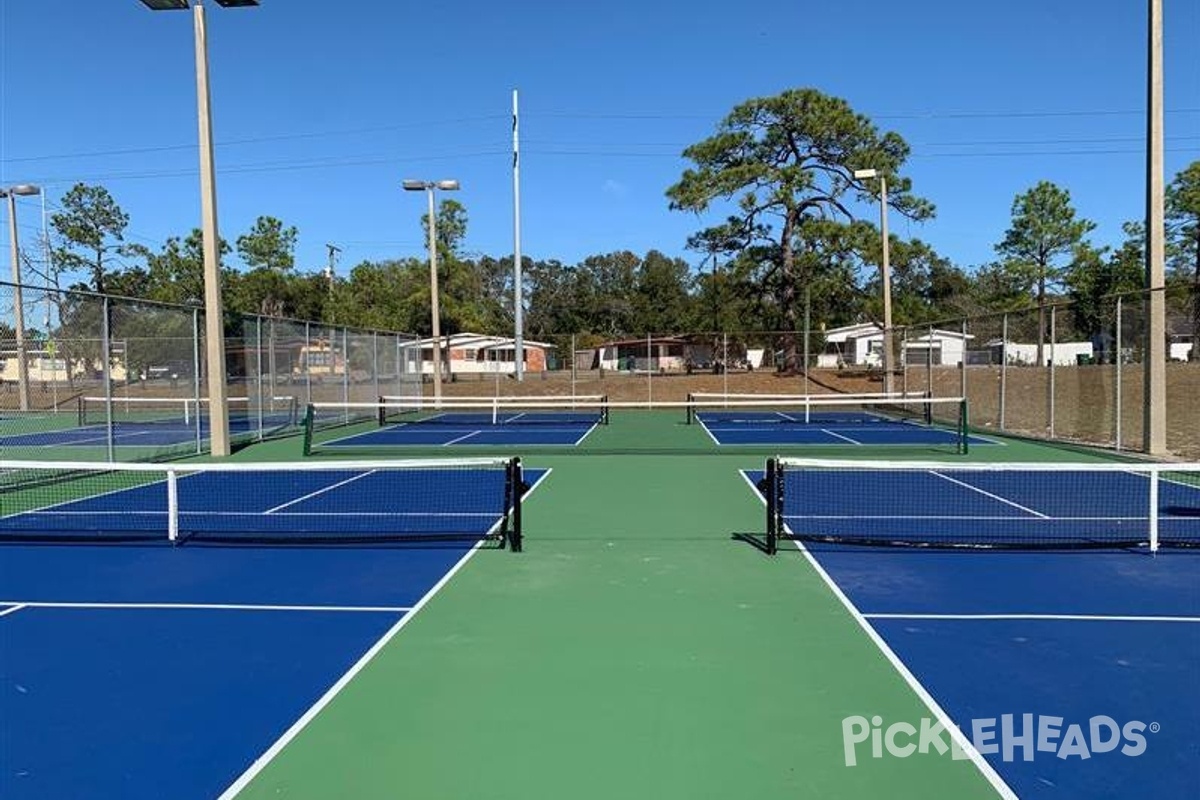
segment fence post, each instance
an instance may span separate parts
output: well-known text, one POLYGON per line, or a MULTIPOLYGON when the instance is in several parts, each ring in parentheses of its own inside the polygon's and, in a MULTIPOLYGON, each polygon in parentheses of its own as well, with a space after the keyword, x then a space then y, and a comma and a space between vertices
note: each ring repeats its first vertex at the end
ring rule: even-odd
POLYGON ((379 380, 378 347, 378 331, 372 330, 372 398, 381 396, 379 380))
POLYGON ((934 392, 932 371, 933 363, 933 350, 932 346, 933 340, 933 328, 931 324, 927 327, 926 346, 926 396, 931 398, 935 396, 934 392))
POLYGON ((575 396, 579 395, 576 388, 577 378, 577 333, 571 333, 571 351, 570 355, 571 371, 571 395, 575 396))
POLYGON ((961 375, 960 382, 960 397, 966 399, 968 390, 967 377, 967 342, 968 328, 967 321, 965 318, 961 321, 962 351, 960 366, 961 375))
MULTIPOLYGON (((193 334, 192 338, 193 344, 193 397, 194 406, 199 412, 200 406, 201 380, 201 362, 200 331, 199 310, 194 308, 192 313, 193 327, 193 334)), ((195 442, 197 455, 203 452, 202 433, 197 418, 197 424, 195 428, 195 442)))
MULTIPOLYGON (((350 401, 350 372, 351 368, 350 361, 348 333, 348 328, 342 327, 342 354, 343 364, 342 368, 343 376, 343 393, 342 402, 348 404, 350 401)), ((334 356, 334 362, 331 366, 336 369, 336 360, 331 341, 331 356, 334 356)), ((346 410, 346 419, 349 419, 350 410, 347 405, 346 410)))
POLYGON ((1115 335, 1115 406, 1114 418, 1115 434, 1115 449, 1119 452, 1122 448, 1122 412, 1123 390, 1122 360, 1123 342, 1122 330, 1123 322, 1123 306, 1122 299, 1119 295, 1116 300, 1115 335))
MULTIPOLYGON (((648 333, 646 338, 647 344, 647 368, 648 390, 648 403, 647 408, 653 401, 653 360, 651 355, 652 339, 652 334, 648 333)), ((635 363, 636 366, 636 358, 635 363)))
POLYGON ((1050 309, 1050 339, 1049 346, 1047 399, 1048 417, 1048 430, 1049 438, 1053 439, 1055 435, 1055 353, 1056 331, 1056 307, 1052 305, 1050 309))
POLYGON ((1008 356, 1007 352, 1008 342, 1008 314, 1004 313, 1002 317, 1001 363, 1000 370, 998 426, 1001 431, 1005 430, 1006 391, 1008 356))
POLYGON ((105 296, 102 300, 102 378, 104 386, 106 425, 106 444, 107 458, 110 462, 116 460, 115 455, 112 384, 111 375, 111 336, 110 315, 111 311, 109 298, 105 296))
POLYGON ((311 373, 311 366, 312 344, 311 337, 310 324, 307 320, 305 323, 305 345, 304 356, 305 360, 303 365, 305 382, 305 400, 306 404, 311 404, 312 400, 311 373))
POLYGON ((257 400, 256 405, 257 409, 258 439, 262 441, 265 437, 263 406, 265 399, 273 412, 274 406, 274 392, 270 391, 264 398, 264 388, 262 372, 262 318, 257 315, 253 317, 255 324, 255 363, 257 400))
MULTIPOLYGON (((723 392, 727 397, 728 393, 728 376, 729 370, 728 347, 728 333, 723 333, 722 356, 723 392)), ((807 366, 805 366, 805 374, 807 380, 807 366)))

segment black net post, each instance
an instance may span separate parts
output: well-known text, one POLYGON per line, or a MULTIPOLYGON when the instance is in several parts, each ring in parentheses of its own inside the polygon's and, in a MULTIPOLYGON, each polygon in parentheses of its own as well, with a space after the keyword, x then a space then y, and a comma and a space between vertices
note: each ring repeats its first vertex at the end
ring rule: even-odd
POLYGON ((304 456, 308 457, 312 455, 313 434, 315 423, 315 411, 314 406, 310 403, 306 407, 303 431, 303 447, 302 451, 304 456))
POLYGON ((969 435, 970 431, 967 399, 965 397, 960 401, 959 412, 959 452, 964 455, 967 455, 969 451, 969 435))
POLYGON ((508 502, 511 508, 510 523, 510 529, 508 539, 511 551, 515 553, 522 551, 522 502, 526 487, 523 480, 523 473, 520 457, 513 457, 509 463, 508 470, 507 486, 508 502))
POLYGON ((779 533, 781 497, 781 481, 780 466, 777 458, 769 458, 766 463, 765 490, 767 505, 766 538, 766 550, 769 555, 774 555, 777 551, 777 541, 779 533))

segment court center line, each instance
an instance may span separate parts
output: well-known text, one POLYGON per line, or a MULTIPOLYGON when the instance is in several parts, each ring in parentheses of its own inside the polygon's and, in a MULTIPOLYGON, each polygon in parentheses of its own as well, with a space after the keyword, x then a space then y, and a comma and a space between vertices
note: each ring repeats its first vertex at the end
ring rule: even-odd
POLYGON ((481 430, 474 430, 464 435, 445 442, 442 446, 449 446, 463 441, 469 438, 479 435, 484 431, 481 430))
MULTIPOLYGON (((852 601, 814 555, 799 541, 792 541, 796 548, 849 615, 917 697, 939 721, 983 777, 1003 800, 1018 800, 1018 796, 954 722, 948 714, 852 601)), ((766 499, 744 469, 739 472, 762 504, 766 507, 766 499)))
POLYGON ((937 471, 931 470, 929 474, 981 494, 1042 519, 1049 519, 1049 516, 1030 508, 960 480, 951 477, 937 471))
MULTIPOLYGON (((21 610, 29 605, 24 603, 19 603, 11 606, 11 607, 0 610, 0 617, 3 617, 21 610)), ((5 603, 0 603, 0 605, 8 605, 5 603)))
POLYGON ((293 505, 320 495, 368 476, 374 474, 375 470, 367 471, 309 493, 264 511, 263 514, 271 514, 293 505))
POLYGON ((862 442, 856 440, 850 437, 837 433, 830 429, 826 428, 821 428, 820 431, 834 437, 856 445, 862 445, 862 442))
POLYGON ((1006 613, 977 614, 926 613, 864 613, 863 616, 868 619, 922 620, 943 620, 988 621, 992 620, 1071 621, 1130 622, 1169 622, 1200 623, 1200 617, 1192 616, 1150 615, 1112 615, 1066 614, 1006 613))
POLYGON ((15 607, 0 612, 0 617, 22 608, 121 610, 209 610, 258 611, 378 613, 408 613, 413 607, 403 606, 352 606, 208 603, 138 602, 52 602, 32 601, 0 601, 0 605, 16 602, 15 607))

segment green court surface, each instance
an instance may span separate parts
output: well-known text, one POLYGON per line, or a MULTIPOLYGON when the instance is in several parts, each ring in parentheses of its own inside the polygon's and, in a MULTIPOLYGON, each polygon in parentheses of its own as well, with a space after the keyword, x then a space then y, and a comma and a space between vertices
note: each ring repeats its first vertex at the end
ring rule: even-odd
MULTIPOLYGON (((996 797, 996 791, 972 761, 932 757, 865 759, 852 769, 844 765, 841 719, 854 714, 875 713, 905 720, 929 716, 927 708, 811 566, 801 557, 770 558, 731 537, 734 532, 762 530, 763 508, 738 471, 763 466, 753 455, 585 455, 526 455, 526 465, 553 469, 525 505, 526 552, 480 551, 284 748, 260 763, 238 798, 598 798, 996 797)), ((625 412, 604 433, 632 449, 672 445, 672 438, 698 433, 660 415, 625 412)), ((1005 447, 979 448, 978 456, 1009 460, 1082 460, 1082 455, 1011 440, 1005 447)), ((284 440, 243 451, 239 458, 291 459, 298 443, 284 440)))

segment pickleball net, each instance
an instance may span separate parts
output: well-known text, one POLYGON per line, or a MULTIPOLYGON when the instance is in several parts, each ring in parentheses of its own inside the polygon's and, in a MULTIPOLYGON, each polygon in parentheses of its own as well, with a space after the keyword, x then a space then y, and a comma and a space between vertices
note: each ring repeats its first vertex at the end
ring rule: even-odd
POLYGON ((1029 463, 963 464, 955 462, 847 462, 778 457, 769 459, 758 485, 767 503, 765 550, 774 554, 782 541, 858 546, 992 550, 1016 550, 1102 548, 1116 549, 1200 546, 1200 464, 1099 463, 1095 464, 1029 463))
POLYGON ((904 442, 903 431, 909 426, 944 429, 952 434, 955 452, 968 453, 969 435, 968 403, 965 398, 873 393, 856 395, 848 394, 795 395, 690 393, 686 405, 686 422, 691 425, 701 423, 710 429, 751 427, 768 428, 775 426, 811 426, 823 428, 853 428, 861 425, 890 426, 895 431, 894 440, 904 442))
MULTIPOLYGON (((81 396, 77 401, 78 425, 84 427, 111 424, 124 427, 159 427, 190 428, 207 425, 211 417, 209 398, 140 396, 118 397, 81 396)), ((263 399, 240 396, 226 398, 227 411, 232 427, 244 429, 262 424, 266 428, 275 429, 298 425, 299 420, 299 401, 295 396, 275 396, 263 399)))
POLYGON ((374 402, 316 402, 308 405, 303 417, 304 453, 310 455, 321 450, 324 444, 356 431, 390 426, 415 426, 473 428, 485 429, 494 426, 556 426, 585 429, 593 425, 609 424, 609 401, 605 395, 575 395, 571 396, 457 397, 440 399, 383 396, 374 402))
POLYGON ((126 541, 203 542, 238 544, 381 544, 410 542, 493 541, 517 551, 521 546, 521 498, 526 488, 519 458, 418 459, 374 461, 263 463, 208 463, 186 464, 0 461, 0 541, 101 543, 126 541))

